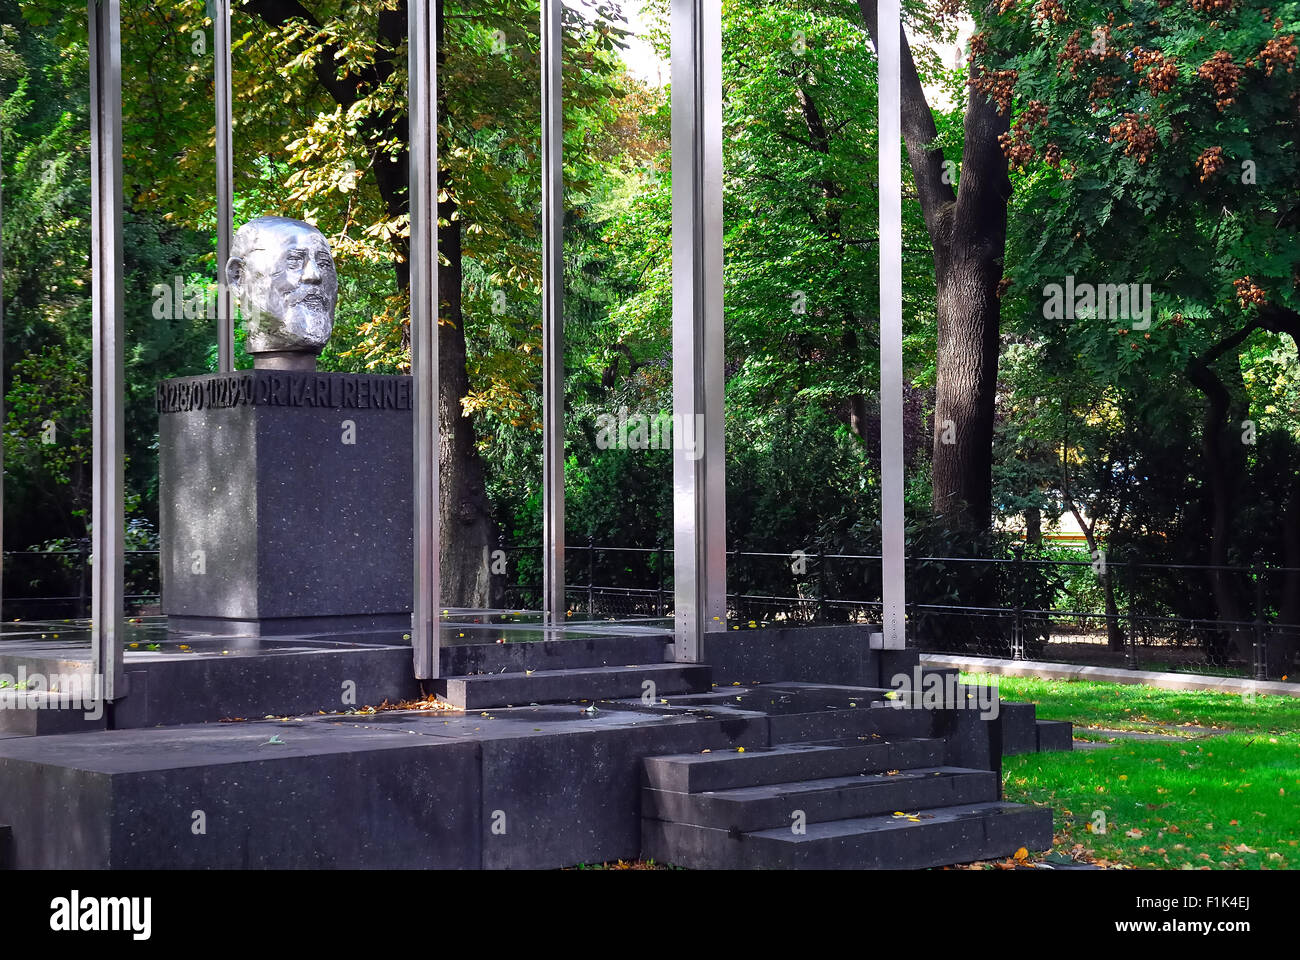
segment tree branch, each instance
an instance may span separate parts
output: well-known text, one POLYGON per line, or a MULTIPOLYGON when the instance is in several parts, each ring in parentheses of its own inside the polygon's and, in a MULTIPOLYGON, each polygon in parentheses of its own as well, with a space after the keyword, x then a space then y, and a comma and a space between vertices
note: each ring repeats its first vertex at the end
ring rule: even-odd
MULTIPOLYGON (((901 120, 903 136, 926 223, 932 238, 938 238, 942 233, 941 227, 946 210, 957 202, 957 195, 952 185, 945 182, 943 152, 930 146, 937 138, 938 132, 920 80, 905 31, 900 28, 901 80, 901 120)), ((857 0, 862 18, 874 45, 879 49, 879 30, 875 0, 857 0)))

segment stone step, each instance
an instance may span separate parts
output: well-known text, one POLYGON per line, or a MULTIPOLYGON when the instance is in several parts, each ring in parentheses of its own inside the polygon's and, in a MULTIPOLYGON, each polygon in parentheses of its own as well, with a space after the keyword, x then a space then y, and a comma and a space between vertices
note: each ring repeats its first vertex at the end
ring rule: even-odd
POLYGON ((691 693, 709 689, 712 669, 703 664, 656 664, 597 667, 446 677, 441 682, 440 697, 453 705, 468 710, 547 703, 620 699, 641 697, 647 693, 656 700, 668 694, 691 693))
POLYGON ((788 827, 798 818, 804 823, 840 820, 891 813, 993 801, 999 799, 996 773, 955 767, 925 767, 888 773, 864 774, 729 789, 695 794, 642 788, 642 817, 742 832, 788 827))
POLYGON ((821 711, 789 715, 773 714, 768 718, 772 743, 803 743, 851 737, 876 735, 886 740, 931 736, 934 728, 934 713, 930 711, 895 707, 887 701, 863 702, 857 708, 821 711))
MULTIPOLYGON (((625 636, 609 636, 540 640, 518 643, 471 643, 466 639, 457 644, 458 638, 444 641, 440 656, 442 676, 462 676, 492 673, 521 673, 527 670, 556 670, 671 661, 672 637, 654 634, 634 634, 625 636)), ((468 637, 492 631, 490 625, 474 625, 461 631, 468 637)))
POLYGON ((1036 726, 1036 706, 1032 703, 1020 703, 1001 701, 999 705, 999 721, 1001 728, 1003 755, 1008 756, 1034 752, 1038 749, 1036 726))
POLYGON ((1069 751, 1073 749, 1073 724, 1068 721, 1060 721, 1036 720, 1037 748, 1038 752, 1049 751, 1069 751))
POLYGON ((855 742, 847 745, 844 741, 814 744, 788 744, 766 749, 747 750, 743 753, 731 751, 649 757, 643 761, 644 784, 653 789, 690 794, 772 784, 788 784, 796 781, 935 766, 942 764, 945 743, 937 739, 906 739, 897 741, 855 742))
POLYGON ((1052 811, 1048 808, 998 802, 986 802, 921 810, 919 821, 891 815, 808 823, 804 833, 797 833, 789 826, 750 833, 642 818, 642 856, 664 863, 694 869, 917 869, 1011 856, 1022 847, 1034 852, 1049 849, 1052 841, 1052 811))
POLYGON ((82 704, 79 696, 71 699, 56 692, 7 689, 0 689, 0 735, 27 736, 50 735, 106 729, 106 721, 102 703, 82 704))

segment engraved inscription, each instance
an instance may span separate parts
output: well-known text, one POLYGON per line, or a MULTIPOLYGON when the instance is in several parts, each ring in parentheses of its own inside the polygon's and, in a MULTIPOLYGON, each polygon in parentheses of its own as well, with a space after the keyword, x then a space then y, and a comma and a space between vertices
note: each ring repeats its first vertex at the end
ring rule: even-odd
POLYGON ((251 406, 317 407, 322 408, 412 410, 410 378, 356 375, 329 377, 307 372, 278 371, 270 374, 242 373, 165 381, 156 387, 155 408, 161 414, 251 406))

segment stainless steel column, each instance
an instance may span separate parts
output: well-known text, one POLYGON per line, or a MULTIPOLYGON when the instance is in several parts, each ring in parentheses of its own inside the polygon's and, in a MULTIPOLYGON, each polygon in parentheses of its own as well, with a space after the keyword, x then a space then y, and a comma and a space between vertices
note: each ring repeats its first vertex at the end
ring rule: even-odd
POLYGON ((565 619, 565 511, 564 380, 563 161, 562 28, 563 6, 561 0, 541 0, 542 220, 543 417, 543 621, 550 626, 562 625, 565 619))
MULTIPOLYGON (((0 135, 0 425, 6 423, 4 385, 4 299, 3 218, 3 143, 0 135)), ((3 442, 0 442, 0 611, 3 603, 3 580, 4 562, 3 558, 4 506, 4 455, 3 442)))
POLYGON ((123 297, 121 71, 119 0, 89 0, 90 107, 91 125, 92 217, 91 237, 93 352, 92 658, 94 674, 102 679, 104 699, 111 701, 123 694, 122 647, 124 576, 123 297))
POLYGON ((890 650, 905 647, 905 548, 903 428, 901 157, 900 0, 878 0, 879 232, 879 272, 882 517, 882 580, 883 598, 881 646, 890 650))
POLYGON ((234 370, 234 308, 225 276, 225 267, 230 257, 233 226, 233 189, 231 15, 230 0, 214 0, 214 79, 215 103, 217 272, 218 288, 217 314, 218 318, 218 368, 222 373, 234 370))
POLYGON ((409 8, 410 327, 414 409, 414 584, 412 634, 415 677, 432 680, 439 676, 440 589, 440 547, 438 319, 439 306, 437 233, 438 209, 437 100, 437 44, 435 15, 432 2, 411 2, 409 8))
POLYGON ((722 187, 721 0, 671 0, 673 337, 675 657, 680 662, 700 662, 706 658, 705 633, 726 629, 725 490, 722 187))

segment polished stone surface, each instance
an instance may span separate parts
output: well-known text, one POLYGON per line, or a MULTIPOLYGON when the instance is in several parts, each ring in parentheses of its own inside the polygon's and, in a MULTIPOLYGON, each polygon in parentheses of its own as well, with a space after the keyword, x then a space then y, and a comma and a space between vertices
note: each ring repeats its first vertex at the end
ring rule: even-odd
POLYGON ((406 377, 287 373, 262 370, 167 381, 158 388, 162 611, 203 632, 296 634, 311 631, 408 628, 412 582, 412 472, 411 381, 406 377))

